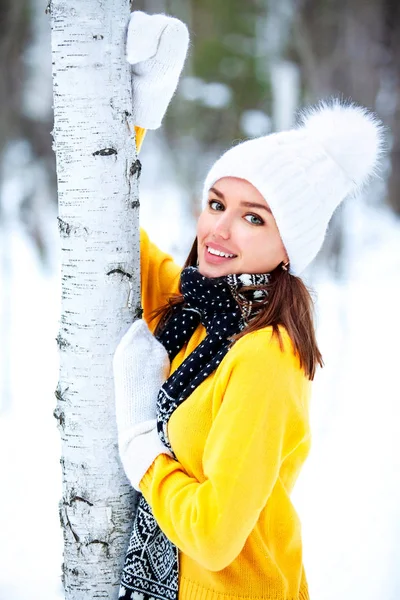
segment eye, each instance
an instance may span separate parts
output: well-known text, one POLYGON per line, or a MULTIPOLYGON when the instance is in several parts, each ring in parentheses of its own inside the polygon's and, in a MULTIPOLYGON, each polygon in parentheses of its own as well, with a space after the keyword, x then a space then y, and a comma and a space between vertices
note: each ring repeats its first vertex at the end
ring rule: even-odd
POLYGON ((212 210, 221 210, 218 208, 213 208, 212 205, 214 204, 218 204, 223 207, 224 205, 219 202, 218 200, 214 200, 212 199, 208 201, 208 205, 211 209, 212 210))
POLYGON ((253 214, 249 214, 245 216, 245 219, 248 220, 249 223, 253 225, 263 225, 264 223, 264 221, 258 216, 253 214), (249 220, 248 218, 249 216, 249 220))
MULTIPOLYGON (((258 226, 264 225, 265 223, 263 219, 257 215, 251 213, 246 215, 244 217, 250 224, 258 226)), ((224 211, 225 209, 224 205, 219 201, 215 199, 210 199, 209 198, 208 203, 209 208, 213 211, 224 211)))

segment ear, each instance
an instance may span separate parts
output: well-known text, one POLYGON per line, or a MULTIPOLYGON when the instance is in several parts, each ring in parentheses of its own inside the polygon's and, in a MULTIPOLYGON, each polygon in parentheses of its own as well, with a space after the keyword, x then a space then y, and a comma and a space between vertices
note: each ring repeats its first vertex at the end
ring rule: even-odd
POLYGON ((285 264, 290 262, 288 255, 288 254, 284 245, 282 241, 282 255, 281 261, 285 264))

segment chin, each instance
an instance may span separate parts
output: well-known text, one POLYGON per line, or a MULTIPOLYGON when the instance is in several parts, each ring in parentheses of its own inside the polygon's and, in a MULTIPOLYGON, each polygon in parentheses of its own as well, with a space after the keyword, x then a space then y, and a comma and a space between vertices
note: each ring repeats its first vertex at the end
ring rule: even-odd
POLYGON ((214 267, 210 265, 199 263, 199 265, 198 269, 201 275, 205 277, 212 278, 224 276, 229 274, 233 271, 226 269, 225 265, 224 268, 218 267, 219 266, 214 267))
POLYGON ((203 261, 199 261, 198 269, 201 275, 202 275, 205 277, 211 277, 215 276, 213 270, 209 265, 205 264, 204 263, 203 261))
POLYGON ((208 267, 200 264, 199 263, 198 269, 201 275, 205 277, 212 277, 214 276, 210 269, 206 268, 208 267))

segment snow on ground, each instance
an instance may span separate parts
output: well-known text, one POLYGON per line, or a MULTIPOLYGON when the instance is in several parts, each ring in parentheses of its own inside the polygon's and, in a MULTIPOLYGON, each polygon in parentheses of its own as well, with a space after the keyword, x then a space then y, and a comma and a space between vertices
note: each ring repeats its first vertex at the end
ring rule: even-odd
POLYGON ((318 336, 326 365, 316 378, 312 401, 313 448, 292 496, 302 518, 304 537, 304 560, 309 581, 312 600, 348 600, 397 600, 400 596, 400 535, 400 463, 398 359, 398 340, 400 332, 399 296, 400 288, 400 227, 386 211, 378 211, 359 202, 348 203, 347 211, 352 223, 364 221, 358 233, 353 230, 347 254, 348 264, 346 282, 338 283, 326 280, 315 286, 318 294, 318 336))
MULTIPOLYGON (((400 596, 400 542, 399 430, 397 343, 400 327, 398 305, 400 282, 400 228, 385 211, 368 208, 363 211, 364 224, 349 252, 349 263, 345 281, 338 283, 322 277, 315 286, 318 294, 318 334, 326 365, 316 378, 312 402, 313 448, 292 495, 302 522, 305 566, 312 600, 397 600, 400 596)), ((11 369, 12 403, 10 412, 0 414, 0 458, 1 480, 0 509, 0 598, 10 600, 61 600, 60 575, 62 555, 61 531, 58 520, 58 502, 61 496, 60 441, 52 413, 55 406, 54 392, 58 376, 56 337, 60 310, 58 277, 46 278, 41 274, 28 243, 17 229, 12 232, 12 322, 11 369)), ((142 194, 142 222, 155 242, 184 261, 183 247, 193 236, 172 189, 159 196, 144 186, 142 194)))
MULTIPOLYGON (((0 554, 0 600, 58 600, 62 598, 60 574, 61 570, 62 536, 58 518, 58 502, 61 497, 60 440, 53 413, 55 406, 54 392, 58 377, 58 362, 55 338, 58 332, 60 297, 57 277, 45 278, 41 275, 31 247, 19 230, 14 228, 11 235, 12 277, 11 285, 12 301, 11 328, 11 386, 12 394, 10 411, 0 413, 0 529, 1 533, 0 554)), ((2 353, 9 351, 2 345, 2 353)), ((0 275, 4 284, 4 274, 0 275)))

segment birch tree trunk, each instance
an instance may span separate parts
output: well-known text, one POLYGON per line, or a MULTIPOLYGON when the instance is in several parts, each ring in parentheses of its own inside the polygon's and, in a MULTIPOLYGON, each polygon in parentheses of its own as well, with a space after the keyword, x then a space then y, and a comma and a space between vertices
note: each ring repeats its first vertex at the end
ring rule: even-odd
POLYGON ((63 495, 59 507, 64 539, 63 581, 66 599, 117 598, 121 569, 133 519, 135 494, 124 474, 118 455, 113 392, 112 357, 117 344, 139 308, 139 252, 137 179, 140 173, 134 142, 134 124, 130 122, 131 98, 130 68, 124 57, 126 28, 129 16, 129 0, 51 0, 47 10, 51 17, 54 101, 54 148, 56 153, 59 208, 62 307, 57 341, 60 355, 60 370, 55 413, 62 441, 62 459, 63 495))

